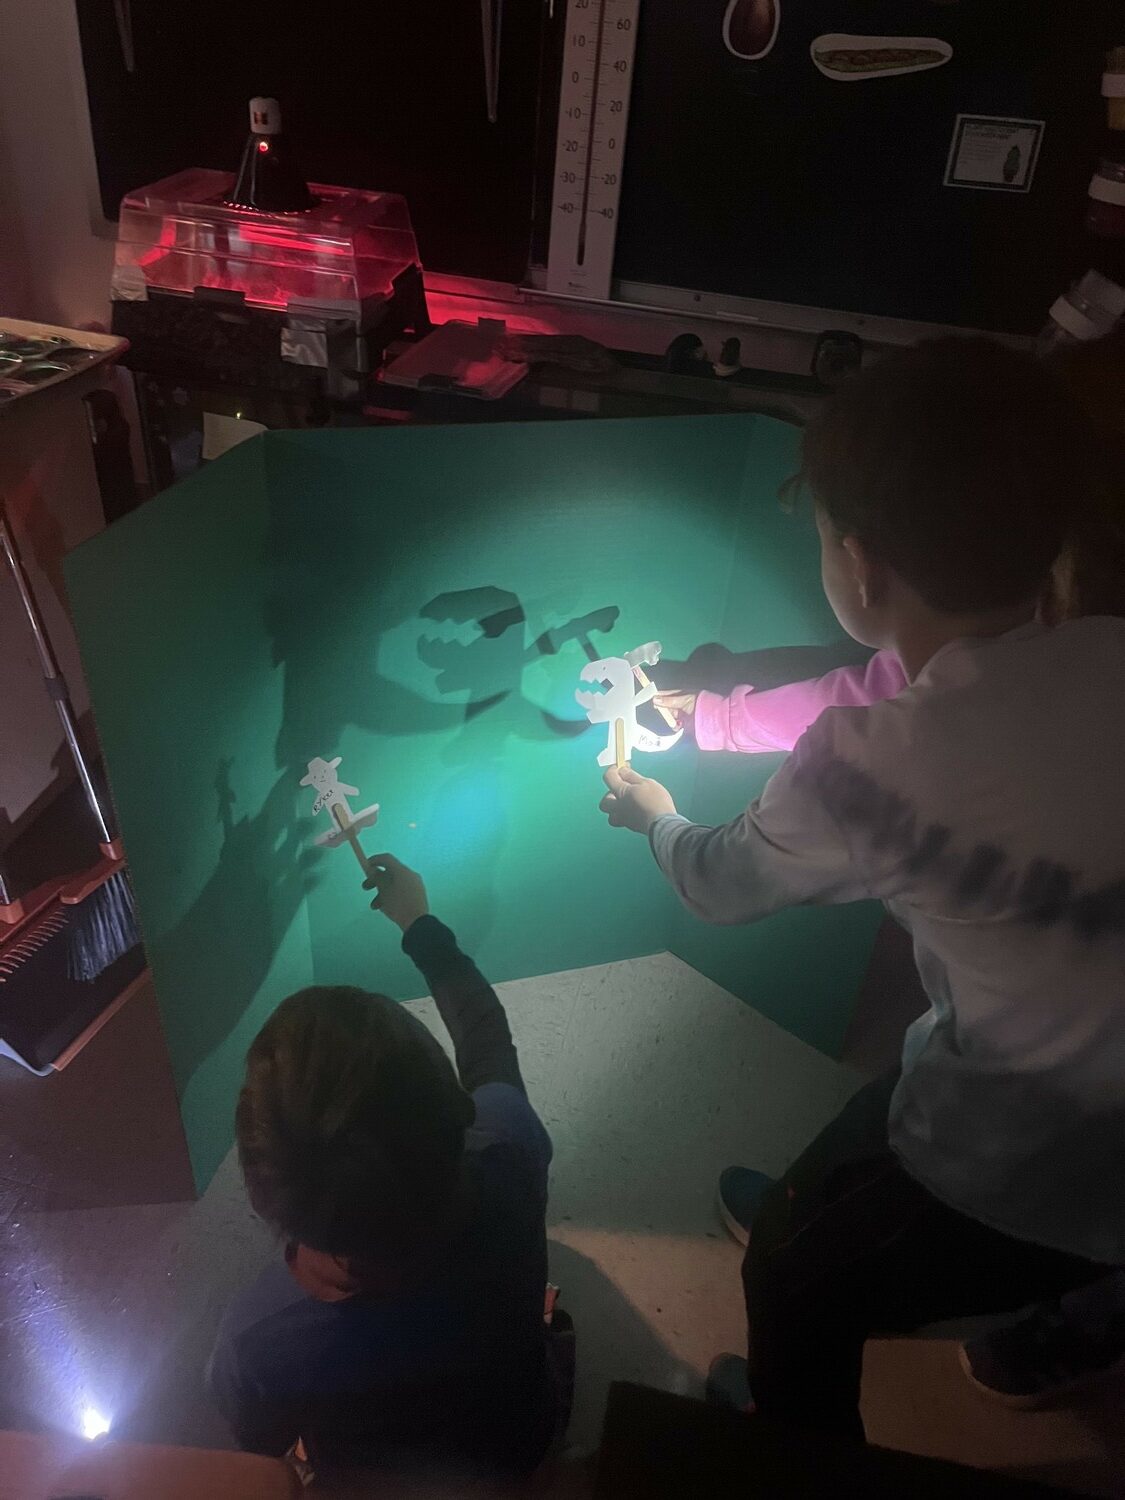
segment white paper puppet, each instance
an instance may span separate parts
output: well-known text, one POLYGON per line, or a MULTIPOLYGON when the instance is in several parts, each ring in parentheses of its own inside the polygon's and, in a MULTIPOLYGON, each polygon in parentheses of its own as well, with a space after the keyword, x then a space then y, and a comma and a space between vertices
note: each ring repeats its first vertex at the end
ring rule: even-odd
POLYGON ((306 776, 301 779, 300 785, 313 788, 316 793, 312 809, 314 816, 324 809, 328 812, 333 824, 332 831, 316 836, 315 843, 320 846, 337 847, 346 841, 351 843, 361 863, 366 864, 357 839, 358 831, 376 824, 380 805, 374 804, 353 815, 347 798, 359 795, 358 788, 341 782, 336 774, 342 758, 338 756, 330 761, 315 756, 309 763, 306 776))
POLYGON ((583 682, 606 683, 605 692, 576 690, 576 701, 586 711, 590 723, 608 723, 608 741, 606 749, 598 754, 599 766, 624 765, 630 760, 634 749, 652 753, 670 749, 683 737, 683 727, 668 735, 657 735, 638 723, 636 713, 638 707, 650 701, 658 690, 644 671, 644 666, 654 666, 660 659, 662 645, 658 642, 650 642, 619 657, 611 657, 588 663, 579 674, 583 682))

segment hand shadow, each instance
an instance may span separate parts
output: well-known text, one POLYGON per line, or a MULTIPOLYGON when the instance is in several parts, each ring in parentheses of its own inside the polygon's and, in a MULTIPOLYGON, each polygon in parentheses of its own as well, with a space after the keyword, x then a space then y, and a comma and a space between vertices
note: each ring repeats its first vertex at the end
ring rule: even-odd
POLYGON ((217 865, 180 921, 148 944, 159 994, 170 981, 181 991, 174 1003, 161 1006, 177 1086, 181 1094, 196 1070, 235 1029, 265 979, 286 932, 316 881, 310 871, 320 852, 306 845, 295 810, 297 787, 288 771, 277 778, 257 813, 235 819, 229 760, 222 760, 217 769, 218 816, 225 832, 217 865))

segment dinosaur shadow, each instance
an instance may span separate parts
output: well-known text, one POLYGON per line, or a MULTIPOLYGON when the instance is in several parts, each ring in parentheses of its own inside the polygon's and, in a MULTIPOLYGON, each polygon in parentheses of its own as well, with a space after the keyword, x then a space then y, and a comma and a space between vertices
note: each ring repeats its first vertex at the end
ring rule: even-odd
POLYGON ((302 772, 312 754, 335 753, 345 728, 355 727, 376 736, 397 738, 461 730, 445 757, 455 765, 482 753, 495 754, 509 735, 532 741, 581 734, 588 727, 584 716, 563 717, 535 705, 523 693, 522 676, 529 664, 578 644, 591 661, 601 654, 591 637, 612 631, 620 611, 613 604, 537 631, 531 639, 526 611, 517 593, 492 585, 438 594, 416 609, 396 600, 372 600, 369 582, 333 574, 330 587, 303 563, 298 569, 280 566, 266 611, 274 662, 284 670, 282 721, 275 742, 275 764, 291 772, 302 772), (415 669, 398 680, 380 664, 381 649, 392 632, 418 623, 415 669), (362 614, 371 616, 366 649, 358 655, 340 647, 340 629, 362 614))
POLYGON ((587 719, 576 710, 568 719, 534 703, 524 692, 523 673, 537 658, 558 656, 568 645, 579 645, 588 661, 604 655, 592 638, 613 631, 621 611, 611 604, 542 630, 529 639, 531 628, 524 607, 515 592, 492 586, 441 593, 425 603, 419 612, 421 620, 434 623, 442 633, 422 633, 417 642, 417 657, 433 674, 433 689, 443 696, 462 696, 463 728, 444 756, 455 765, 498 754, 507 737, 530 741, 582 735, 589 727, 587 719))
POLYGON ((377 738, 402 739, 435 733, 450 736, 441 758, 454 765, 497 753, 508 739, 543 740, 580 734, 589 726, 573 701, 580 663, 606 654, 594 641, 614 630, 621 610, 613 604, 565 619, 567 601, 554 599, 534 621, 526 598, 499 582, 427 595, 425 558, 442 556, 447 528, 460 511, 436 512, 408 520, 390 516, 346 488, 319 486, 313 513, 308 488, 280 487, 271 507, 264 559, 268 575, 265 620, 274 662, 282 671, 282 714, 274 745, 274 764, 300 777, 312 756, 338 754, 345 730, 358 729, 377 738), (538 682, 549 681, 550 701, 540 708, 527 694, 526 670, 570 650, 577 662, 563 692, 562 673, 537 672, 538 682))

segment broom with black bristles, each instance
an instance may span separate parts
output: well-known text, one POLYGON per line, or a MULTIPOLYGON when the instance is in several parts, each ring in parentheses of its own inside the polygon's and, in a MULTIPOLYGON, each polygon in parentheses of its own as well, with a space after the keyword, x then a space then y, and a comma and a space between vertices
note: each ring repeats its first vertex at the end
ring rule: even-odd
POLYGON ((72 978, 82 981, 93 981, 119 958, 140 943, 134 896, 125 868, 118 861, 116 869, 100 874, 95 870, 82 880, 87 893, 77 897, 69 894, 78 881, 71 884, 61 895, 63 904, 72 906, 74 917, 67 927, 68 949, 68 972, 72 978), (99 882, 90 890, 89 880, 96 877, 99 882))
POLYGON ((75 717, 66 686, 11 533, 0 504, 0 546, 19 593, 37 649, 48 694, 54 704, 97 830, 102 858, 96 866, 60 885, 56 898, 66 910, 67 921, 55 930, 67 942, 67 969, 71 979, 92 982, 140 942, 133 893, 126 874, 121 844, 112 834, 79 739, 75 717))

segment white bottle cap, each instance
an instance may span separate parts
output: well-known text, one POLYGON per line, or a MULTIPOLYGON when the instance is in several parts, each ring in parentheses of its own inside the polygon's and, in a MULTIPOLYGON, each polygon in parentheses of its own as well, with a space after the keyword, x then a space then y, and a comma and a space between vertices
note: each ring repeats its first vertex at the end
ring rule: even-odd
POLYGON ((1090 270, 1055 301, 1050 310, 1050 319, 1074 339, 1081 341, 1101 338, 1110 332, 1125 309, 1125 289, 1094 270, 1090 270))
POLYGON ((1125 288, 1092 268, 1082 276, 1076 285, 1078 293, 1098 307, 1106 310, 1115 320, 1125 313, 1125 288))
POLYGON ((281 132, 281 113, 279 104, 276 99, 265 97, 255 97, 250 100, 250 113, 251 129, 253 133, 264 135, 273 135, 281 132))
POLYGON ((1077 307, 1063 293, 1052 305, 1049 311, 1050 320, 1073 338, 1082 342, 1100 337, 1105 330, 1093 319, 1077 307))
POLYGON ((1125 182, 1101 175, 1101 171, 1096 171, 1091 180, 1088 190, 1088 195, 1091 199, 1116 205, 1125 205, 1125 182))

